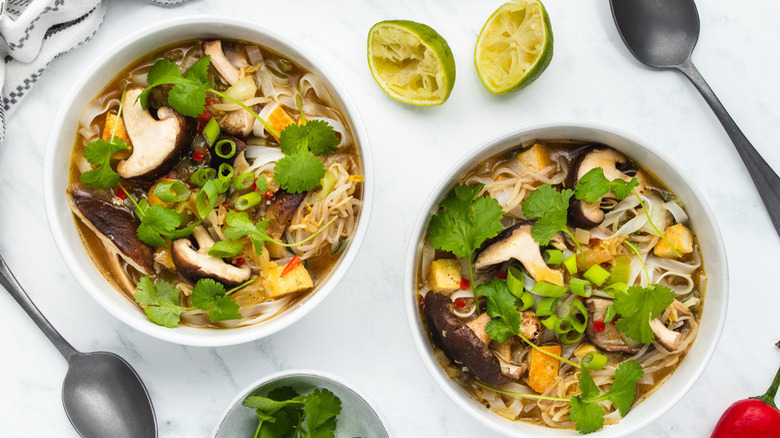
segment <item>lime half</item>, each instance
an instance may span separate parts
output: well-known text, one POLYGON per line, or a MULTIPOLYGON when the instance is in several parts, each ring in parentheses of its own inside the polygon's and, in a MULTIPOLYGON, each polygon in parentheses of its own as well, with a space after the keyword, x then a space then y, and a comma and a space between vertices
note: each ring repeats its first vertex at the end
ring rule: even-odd
POLYGON ((514 0, 499 7, 486 22, 478 37, 475 50, 475 64, 478 75, 485 87, 494 94, 499 94, 525 87, 535 80, 549 66, 553 53, 553 35, 549 17, 542 3, 537 0, 514 0))
POLYGON ((455 80, 455 63, 451 49, 443 37, 427 25, 407 20, 390 20, 377 23, 370 29, 368 37, 368 63, 373 76, 381 88, 393 98, 405 103, 425 106, 440 105, 450 96, 455 80))

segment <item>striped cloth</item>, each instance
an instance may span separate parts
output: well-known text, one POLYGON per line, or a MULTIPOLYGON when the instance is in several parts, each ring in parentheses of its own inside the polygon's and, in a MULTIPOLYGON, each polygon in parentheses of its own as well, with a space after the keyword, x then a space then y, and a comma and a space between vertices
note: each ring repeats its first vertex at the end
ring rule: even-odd
MULTIPOLYGON (((86 43, 97 31, 102 21, 106 8, 106 0, 0 0, 0 54, 4 61, 0 66, 0 84, 2 88, 2 105, 0 105, 0 142, 4 139, 6 121, 38 79, 52 60, 69 51, 86 43)), ((155 3, 165 6, 178 4, 186 0, 149 0, 155 3)))

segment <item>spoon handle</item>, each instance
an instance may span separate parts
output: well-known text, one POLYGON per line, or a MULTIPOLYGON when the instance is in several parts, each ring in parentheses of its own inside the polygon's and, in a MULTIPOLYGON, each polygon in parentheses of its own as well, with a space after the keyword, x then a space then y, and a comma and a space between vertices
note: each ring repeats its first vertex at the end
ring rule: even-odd
POLYGON ((723 106, 705 80, 693 64, 689 58, 686 62, 676 68, 685 74, 696 87, 719 119, 735 146, 750 174, 761 197, 778 234, 780 234, 780 178, 756 150, 742 132, 723 106))
POLYGON ((49 339, 66 359, 68 359, 77 352, 57 331, 34 304, 30 298, 26 293, 10 270, 0 254, 0 283, 21 306, 36 324, 39 328, 49 339))

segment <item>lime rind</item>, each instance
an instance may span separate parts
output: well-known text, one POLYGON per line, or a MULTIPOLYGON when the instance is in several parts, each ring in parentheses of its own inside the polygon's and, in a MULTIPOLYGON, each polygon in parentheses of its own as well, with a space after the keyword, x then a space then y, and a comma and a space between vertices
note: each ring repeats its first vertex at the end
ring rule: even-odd
POLYGON ((368 43, 368 63, 374 78, 382 89, 393 98, 405 103, 424 106, 441 105, 449 96, 455 83, 455 63, 451 49, 444 38, 427 25, 407 20, 389 20, 375 24, 369 32, 368 43))
POLYGON ((515 0, 501 6, 492 14, 483 27, 477 40, 475 51, 475 64, 478 75, 485 87, 494 94, 501 94, 526 87, 542 74, 550 63, 553 55, 553 35, 549 16, 541 2, 537 0, 515 0))

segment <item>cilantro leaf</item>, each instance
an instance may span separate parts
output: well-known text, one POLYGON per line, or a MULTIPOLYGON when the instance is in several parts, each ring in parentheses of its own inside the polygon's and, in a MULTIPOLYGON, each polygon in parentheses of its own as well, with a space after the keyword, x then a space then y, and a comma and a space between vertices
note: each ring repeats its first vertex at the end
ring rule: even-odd
POLYGON ((192 64, 185 74, 184 78, 199 82, 203 84, 208 84, 208 68, 210 64, 210 56, 206 55, 197 60, 194 64, 192 64))
POLYGON ((189 70, 182 77, 178 64, 166 59, 158 59, 147 74, 147 80, 149 84, 138 97, 144 109, 148 109, 148 95, 152 88, 169 83, 174 85, 168 93, 168 104, 179 113, 186 116, 195 117, 202 113, 205 109, 206 93, 211 90, 211 84, 207 79, 207 70, 210 60, 210 56, 204 56, 191 66, 189 70))
MULTIPOLYGON (((505 282, 495 276, 490 282, 478 285, 475 289, 476 296, 485 296, 487 300, 486 312, 492 318, 500 318, 507 328, 515 332, 519 331, 522 319, 517 306, 517 299, 509 290, 505 282)), ((491 330, 498 330, 498 327, 491 330)))
POLYGON ((97 166, 96 168, 82 173, 80 177, 85 186, 100 189, 107 189, 112 187, 119 183, 120 177, 111 167, 110 162, 112 156, 116 153, 122 150, 131 149, 123 140, 117 137, 113 137, 108 140, 98 139, 87 144, 84 149, 83 154, 89 163, 97 166))
POLYGON ((659 285, 652 284, 647 287, 635 286, 630 287, 627 292, 618 292, 613 305, 616 312, 622 316, 615 324, 616 328, 629 337, 645 344, 651 344, 655 337, 650 326, 650 320, 656 318, 674 301, 676 294, 667 287, 659 285))
POLYGON ((293 388, 289 386, 284 386, 273 389, 269 392, 268 397, 269 398, 276 401, 282 401, 292 399, 298 397, 300 394, 293 388))
POLYGON ((569 413, 570 419, 574 421, 576 430, 583 434, 592 433, 602 428, 604 423, 604 413, 601 407, 595 404, 584 402, 581 396, 575 396, 570 399, 570 408, 569 413))
POLYGON ((144 276, 139 281, 134 295, 134 299, 140 306, 144 307, 144 311, 151 321, 156 324, 171 328, 176 327, 180 321, 180 315, 184 309, 180 305, 179 293, 173 284, 163 280, 159 280, 155 284, 150 277, 144 276))
POLYGON ((162 236, 168 236, 174 234, 177 228, 182 223, 182 216, 174 210, 166 208, 160 205, 149 206, 147 200, 142 200, 138 205, 136 212, 141 221, 136 233, 138 237, 142 242, 159 247, 165 247, 166 243, 162 236))
POLYGON ((496 319, 491 319, 487 324, 485 328, 486 332, 491 339, 495 340, 500 343, 506 342, 510 338, 516 334, 502 319, 498 318, 496 319))
POLYGON ((202 84, 186 82, 174 85, 168 94, 168 105, 184 116, 196 117, 205 111, 205 103, 210 84, 202 84))
POLYGON ((301 150, 293 154, 285 156, 276 163, 274 170, 274 178, 281 187, 288 192, 293 193, 300 193, 312 190, 318 185, 325 174, 324 164, 310 153, 306 150, 301 150))
POLYGON ((471 254, 487 239, 496 236, 502 227, 500 220, 503 216, 503 211, 497 201, 488 195, 477 197, 482 185, 461 185, 453 188, 440 204, 441 208, 430 220, 428 239, 435 248, 450 252, 462 258, 470 258, 471 254))
POLYGON ((589 202, 595 202, 611 191, 617 199, 621 200, 627 197, 638 184, 637 178, 633 178, 627 182, 619 178, 617 178, 611 181, 606 178, 601 167, 596 167, 587 172, 577 183, 575 187, 575 198, 589 202))
POLYGON ((231 297, 227 296, 224 286, 212 279, 205 278, 198 280, 192 292, 191 299, 194 306, 200 309, 208 312, 210 321, 221 321, 235 319, 240 319, 244 316, 238 312, 239 306, 231 297))
POLYGON ((309 432, 312 433, 316 430, 321 429, 333 431, 336 425, 335 418, 341 411, 341 401, 330 391, 326 389, 318 389, 304 397, 304 408, 307 418, 307 427, 309 432))
POLYGON ((604 419, 604 411, 597 403, 608 400, 617 406, 622 417, 626 415, 635 399, 637 383, 642 377, 644 373, 641 365, 633 361, 627 361, 620 364, 615 373, 612 387, 607 391, 599 395, 599 390, 587 370, 582 367, 579 383, 581 394, 570 399, 570 417, 575 423, 575 429, 584 434, 593 432, 603 427, 604 419))
POLYGON ((270 218, 254 223, 249 219, 247 212, 237 212, 230 209, 226 215, 226 226, 224 233, 227 238, 232 240, 236 240, 247 235, 251 239, 255 247, 255 251, 257 255, 261 255, 264 242, 273 241, 273 239, 267 235, 267 228, 270 221, 270 218))
POLYGON ((233 241, 223 240, 215 243, 208 251, 208 255, 215 257, 222 258, 228 258, 233 257, 237 255, 243 250, 244 246, 242 243, 233 241))
POLYGON ((530 219, 537 219, 531 230, 532 236, 536 242, 543 246, 549 244, 550 239, 557 233, 563 231, 569 233, 566 222, 570 198, 575 194, 572 190, 565 189, 560 192, 548 184, 543 184, 528 195, 522 204, 522 208, 524 215, 530 219))

